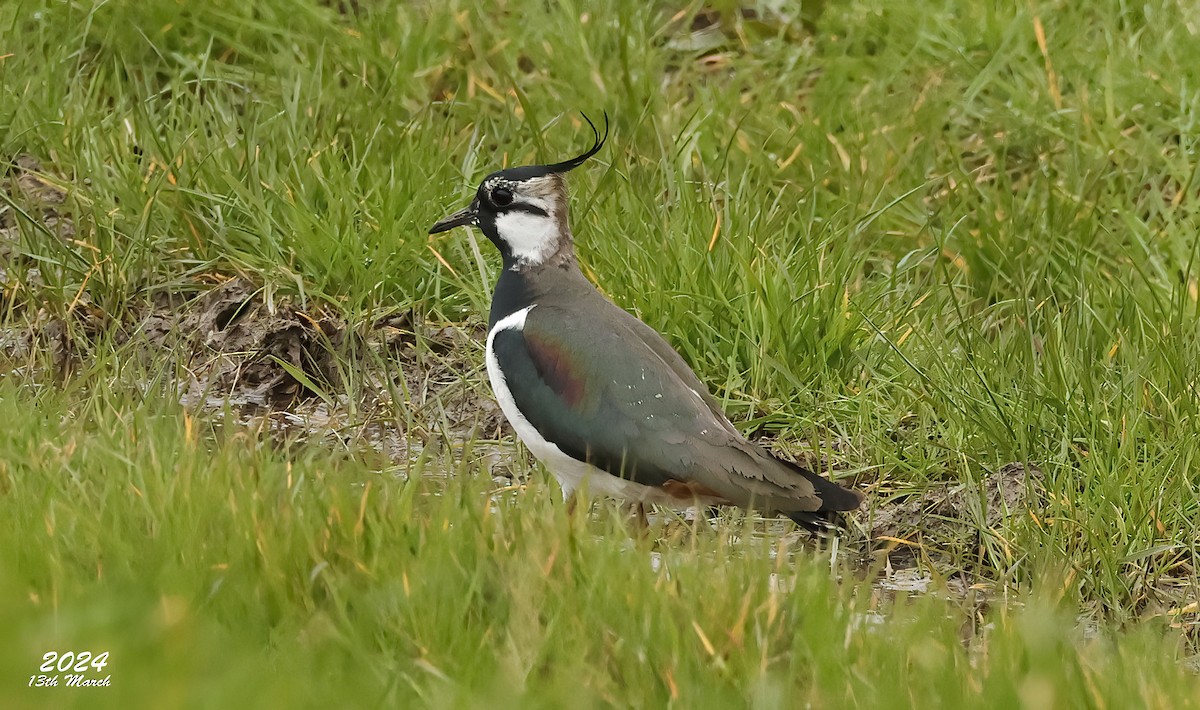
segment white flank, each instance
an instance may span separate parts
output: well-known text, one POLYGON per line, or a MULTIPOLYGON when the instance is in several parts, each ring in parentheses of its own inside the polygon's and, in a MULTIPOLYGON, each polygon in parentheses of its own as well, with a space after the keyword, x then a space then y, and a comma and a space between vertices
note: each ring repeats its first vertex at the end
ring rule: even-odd
POLYGON ((553 215, 544 216, 522 211, 511 211, 497 215, 496 224, 498 235, 509 247, 518 262, 529 265, 536 265, 541 263, 553 253, 560 238, 558 231, 558 222, 553 215))
POLYGON ((660 490, 622 479, 568 455, 555 444, 545 439, 518 409, 496 357, 493 347, 496 334, 504 330, 523 330, 527 315, 535 306, 531 305, 499 320, 489 333, 486 342, 485 360, 490 382, 499 405, 521 440, 532 453, 558 480, 563 490, 564 498, 569 498, 575 490, 582 487, 593 493, 636 501, 673 503, 677 505, 678 501, 667 500, 660 490))

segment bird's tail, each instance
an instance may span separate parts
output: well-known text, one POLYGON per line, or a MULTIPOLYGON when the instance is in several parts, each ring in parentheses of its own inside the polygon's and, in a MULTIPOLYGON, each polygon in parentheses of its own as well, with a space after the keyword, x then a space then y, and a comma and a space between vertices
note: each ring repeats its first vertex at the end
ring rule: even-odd
POLYGON ((800 475, 813 484, 816 492, 822 503, 821 507, 815 512, 843 512, 857 509, 864 500, 863 494, 855 490, 843 487, 795 463, 774 457, 777 461, 800 475))
POLYGON ((863 494, 856 490, 845 488, 793 462, 774 457, 779 462, 812 483, 817 494, 821 501, 821 507, 815 511, 781 511, 799 525, 812 533, 820 533, 843 527, 843 517, 840 512, 856 510, 864 500, 863 494))

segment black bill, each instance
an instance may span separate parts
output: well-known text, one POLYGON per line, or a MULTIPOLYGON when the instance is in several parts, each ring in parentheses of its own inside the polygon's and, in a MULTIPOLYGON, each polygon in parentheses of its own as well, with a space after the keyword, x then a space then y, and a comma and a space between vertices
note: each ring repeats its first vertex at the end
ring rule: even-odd
POLYGON ((477 215, 475 205, 472 205, 446 217, 438 221, 430 228, 429 233, 434 234, 447 231, 459 226, 475 225, 477 222, 477 215))

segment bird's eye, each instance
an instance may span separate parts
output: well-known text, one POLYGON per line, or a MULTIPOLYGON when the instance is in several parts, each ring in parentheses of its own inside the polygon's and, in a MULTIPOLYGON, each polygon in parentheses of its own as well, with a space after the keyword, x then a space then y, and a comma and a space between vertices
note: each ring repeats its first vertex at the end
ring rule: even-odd
POLYGON ((513 193, 509 189, 502 187, 496 187, 491 193, 491 198, 494 204, 498 206, 506 206, 511 204, 514 198, 513 193))

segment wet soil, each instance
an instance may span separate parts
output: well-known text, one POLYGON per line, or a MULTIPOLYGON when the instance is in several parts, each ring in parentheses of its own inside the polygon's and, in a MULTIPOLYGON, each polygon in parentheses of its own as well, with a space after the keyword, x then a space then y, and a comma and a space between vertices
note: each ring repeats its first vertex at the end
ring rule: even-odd
MULTIPOLYGON (((497 406, 479 379, 483 332, 481 325, 426 323, 418 313, 404 312, 352 327, 336 314, 321 307, 303 308, 288 298, 267 299, 262 289, 246 278, 232 278, 174 310, 152 310, 140 332, 187 354, 186 377, 178 387, 182 403, 216 412, 233 411, 240 423, 266 423, 273 434, 293 440, 330 439, 349 449, 365 448, 378 453, 379 468, 402 472, 431 446, 459 448, 470 442, 472 450, 488 449, 484 441, 501 439, 510 433, 497 406)), ((488 457, 497 475, 507 475, 512 457, 488 457)))

